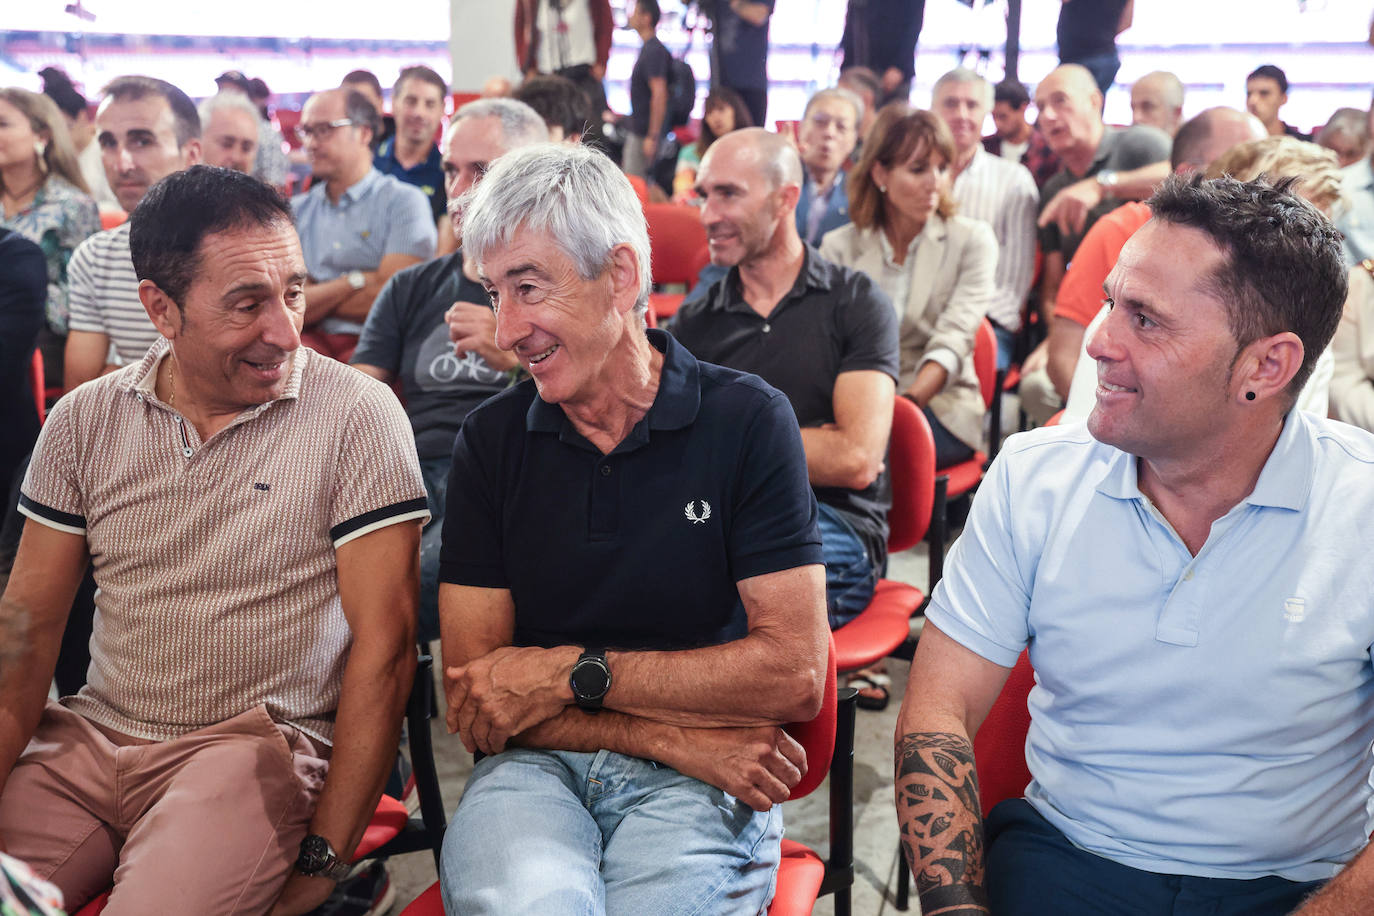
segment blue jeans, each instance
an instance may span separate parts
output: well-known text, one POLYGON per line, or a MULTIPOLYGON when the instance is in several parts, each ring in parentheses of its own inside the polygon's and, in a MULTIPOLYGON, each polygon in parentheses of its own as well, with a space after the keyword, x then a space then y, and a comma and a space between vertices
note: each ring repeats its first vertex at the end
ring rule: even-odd
POLYGON ((823 503, 818 503, 818 525, 821 537, 823 558, 826 569, 826 593, 829 622, 832 629, 837 629, 847 623, 863 611, 871 601, 879 574, 860 539, 850 524, 839 511, 823 503))
POLYGON ((996 366, 997 370, 1004 370, 1009 367, 1013 356, 1016 342, 1016 332, 1007 329, 996 324, 991 324, 998 344, 996 366))
POLYGON ((603 750, 596 753, 512 749, 483 759, 476 765, 445 837, 440 874, 445 911, 470 916, 481 914, 670 914, 763 913, 773 893, 780 856, 781 807, 760 814, 720 790, 653 762, 603 750))
POLYGON ((1292 912, 1305 897, 1320 887, 1322 882, 1294 882, 1275 876, 1246 880, 1160 874, 1132 868, 1075 847, 1025 799, 1009 799, 998 804, 989 814, 986 824, 986 877, 991 911, 1002 916, 1035 916, 1050 912, 1067 916, 1281 916, 1292 912))
POLYGON ((971 459, 975 453, 969 446, 949 432, 930 407, 926 406, 922 409, 930 427, 936 450, 936 469, 940 470, 971 459))
POLYGON ((446 494, 452 458, 445 457, 420 460, 420 465, 431 517, 422 532, 420 548, 420 585, 418 639, 427 642, 439 638, 439 629, 437 603, 438 581, 442 531, 446 505, 446 494))

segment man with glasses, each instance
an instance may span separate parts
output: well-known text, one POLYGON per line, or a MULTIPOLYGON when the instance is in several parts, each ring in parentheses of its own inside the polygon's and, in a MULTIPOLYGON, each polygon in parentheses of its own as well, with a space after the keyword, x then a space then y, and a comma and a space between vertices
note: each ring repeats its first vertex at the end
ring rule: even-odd
POLYGON ((305 104, 298 130, 315 176, 313 187, 291 199, 308 268, 304 341, 318 351, 346 362, 353 349, 365 319, 383 284, 399 270, 433 256, 437 232, 423 191, 373 167, 371 141, 378 129, 378 112, 362 93, 350 90, 332 89, 313 95, 305 104))
POLYGON ((814 247, 825 233, 850 221, 843 166, 855 148, 858 138, 858 125, 863 119, 863 103, 855 93, 842 88, 831 88, 815 93, 806 107, 799 133, 799 147, 806 175, 796 209, 797 228, 804 241, 814 247))

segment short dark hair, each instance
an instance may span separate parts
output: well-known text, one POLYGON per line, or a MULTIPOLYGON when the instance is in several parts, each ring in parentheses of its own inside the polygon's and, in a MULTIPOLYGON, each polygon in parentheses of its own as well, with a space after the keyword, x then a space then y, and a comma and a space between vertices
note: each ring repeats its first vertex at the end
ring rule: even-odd
POLYGON ((364 84, 373 88, 379 98, 383 98, 383 91, 379 80, 375 74, 369 70, 363 69, 355 69, 346 74, 341 81, 340 86, 344 87, 350 84, 364 84))
POLYGON ((525 80, 512 92, 512 97, 527 104, 537 112, 549 127, 562 127, 565 136, 581 136, 587 128, 587 117, 588 101, 582 90, 568 78, 555 75, 538 75, 525 80))
POLYGON ((441 99, 448 94, 447 84, 437 72, 427 66, 415 65, 401 70, 393 88, 393 106, 395 103, 396 97, 400 95, 404 83, 410 79, 417 79, 438 88, 441 99))
POLYGON ((646 14, 649 18, 652 26, 657 27, 661 17, 661 11, 659 3, 655 0, 635 0, 636 6, 646 14))
POLYGON ((1017 109, 1023 108, 1029 104, 1030 98, 1027 88, 1017 80, 1008 79, 997 83, 994 87, 994 104, 998 102, 1004 102, 1017 109))
POLYGON ((282 225, 295 226, 290 204, 278 190, 246 174, 225 168, 197 165, 162 179, 148 191, 130 216, 129 246, 137 278, 151 281, 183 309, 185 297, 202 262, 201 244, 206 236, 233 229, 282 225))
POLYGON ((366 127, 372 132, 368 142, 375 141, 380 135, 382 121, 380 114, 366 95, 355 89, 345 89, 345 115, 355 127, 366 127))
POLYGON ((1348 282, 1341 235, 1325 216, 1291 190, 1296 177, 1270 183, 1264 176, 1245 182, 1228 177, 1206 179, 1198 173, 1191 178, 1171 174, 1148 201, 1155 220, 1195 228, 1207 234, 1226 256, 1221 266, 1201 282, 1225 306, 1229 326, 1239 349, 1260 338, 1287 331, 1297 334, 1304 347, 1303 364, 1289 385, 1289 395, 1295 400, 1333 336, 1341 318, 1348 282))
POLYGON ((178 147, 182 149, 189 140, 201 138, 202 127, 196 106, 184 92, 172 84, 160 79, 139 75, 118 76, 105 86, 102 92, 104 98, 118 100, 139 100, 150 95, 156 95, 167 101, 174 118, 174 129, 178 147))
POLYGON ((1289 83, 1284 71, 1276 65, 1266 64, 1258 67, 1246 76, 1246 82, 1256 78, 1264 78, 1273 79, 1278 85, 1280 93, 1287 94, 1289 83))
POLYGON ((43 82, 43 93, 49 97, 68 118, 75 118, 88 108, 87 99, 76 89, 66 72, 54 67, 46 67, 39 71, 39 75, 43 82))

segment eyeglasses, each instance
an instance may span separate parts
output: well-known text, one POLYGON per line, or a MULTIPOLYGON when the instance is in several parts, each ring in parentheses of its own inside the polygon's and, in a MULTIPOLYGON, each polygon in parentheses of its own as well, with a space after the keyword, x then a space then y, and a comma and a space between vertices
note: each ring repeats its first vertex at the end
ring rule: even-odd
POLYGON ((311 125, 301 124, 295 128, 296 135, 303 142, 312 139, 322 141, 328 138, 338 127, 353 125, 354 123, 351 119, 345 118, 329 122, 311 125))

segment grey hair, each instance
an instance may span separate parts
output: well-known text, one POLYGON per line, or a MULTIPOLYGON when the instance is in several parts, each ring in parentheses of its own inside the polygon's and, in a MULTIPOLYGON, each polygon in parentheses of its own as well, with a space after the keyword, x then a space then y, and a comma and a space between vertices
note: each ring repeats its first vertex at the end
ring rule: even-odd
POLYGON ((841 86, 837 86, 820 90, 809 99, 803 113, 803 118, 808 116, 813 106, 820 101, 829 100, 838 100, 852 106, 855 112, 855 129, 863 119, 865 111, 865 106, 861 97, 854 91, 841 86))
POLYGON ((554 144, 545 142, 516 149, 497 158, 481 181, 461 197, 463 249, 480 265, 491 250, 509 244, 520 229, 545 233, 572 262, 582 279, 595 279, 607 267, 613 248, 628 243, 637 257, 640 284, 634 310, 643 325, 651 286, 650 246, 646 222, 640 202, 624 173, 604 154, 580 145, 554 144))
POLYGON ((1175 108, 1179 108, 1183 105, 1185 94, 1185 88, 1179 77, 1170 71, 1158 70, 1146 74, 1135 81, 1139 83, 1148 80, 1153 80, 1160 83, 1166 103, 1175 108))
POLYGON ((994 106, 994 86, 981 75, 974 71, 964 67, 957 67, 938 78, 932 87, 932 108, 934 100, 945 86, 956 84, 973 84, 981 87, 984 98, 985 107, 989 110, 994 106))
POLYGON ((205 99, 198 107, 198 114, 203 126, 209 123, 214 112, 218 110, 238 110, 251 115, 254 125, 259 124, 260 114, 257 108, 248 97, 236 91, 218 93, 205 99))
POLYGON ((449 129, 464 119, 494 117, 500 121, 505 148, 510 149, 546 141, 549 136, 548 127, 540 115, 529 104, 510 98, 486 98, 471 101, 459 107, 452 117, 449 129))

